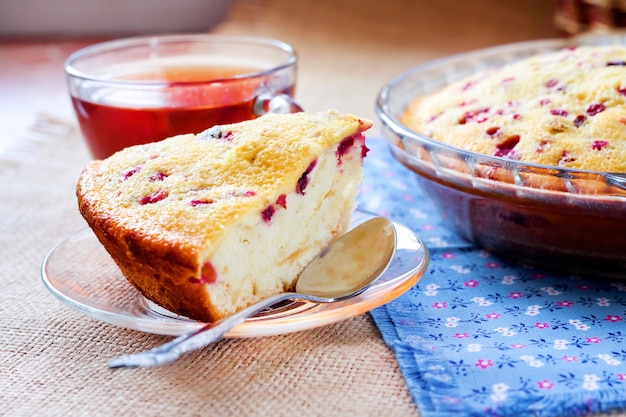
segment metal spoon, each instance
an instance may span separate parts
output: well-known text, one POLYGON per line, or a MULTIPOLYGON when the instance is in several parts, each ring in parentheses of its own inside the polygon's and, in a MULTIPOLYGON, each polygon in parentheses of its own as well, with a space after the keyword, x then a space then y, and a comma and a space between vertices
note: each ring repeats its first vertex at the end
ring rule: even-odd
POLYGON ((344 300, 362 293, 385 271, 394 255, 396 247, 396 233, 393 224, 385 218, 375 217, 357 226, 330 245, 303 270, 296 284, 296 292, 282 293, 268 298, 240 312, 188 334, 184 335, 156 348, 112 360, 107 364, 111 368, 156 366, 171 363, 185 353, 204 347, 222 338, 225 333, 248 318, 269 307, 285 300, 307 301, 317 303, 329 303, 344 300))

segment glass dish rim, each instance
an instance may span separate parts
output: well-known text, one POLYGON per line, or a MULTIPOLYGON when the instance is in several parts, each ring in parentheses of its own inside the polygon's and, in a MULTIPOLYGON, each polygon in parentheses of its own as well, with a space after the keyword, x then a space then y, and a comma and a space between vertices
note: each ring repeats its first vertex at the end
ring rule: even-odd
POLYGON ((143 35, 105 41, 90 45, 75 51, 67 57, 64 63, 64 69, 67 77, 106 84, 113 86, 133 88, 162 88, 172 86, 172 82, 157 81, 110 79, 87 73, 74 67, 74 62, 85 57, 93 56, 103 52, 109 52, 119 49, 141 46, 148 46, 154 43, 209 42, 221 42, 257 45, 274 48, 277 50, 281 50, 287 54, 286 59, 280 64, 268 69, 235 75, 225 79, 218 79, 206 81, 180 81, 175 83, 176 86, 189 86, 204 85, 238 81, 247 79, 262 78, 271 74, 279 72, 291 67, 296 67, 298 62, 298 54, 292 45, 274 38, 259 36, 194 33, 187 34, 143 35))

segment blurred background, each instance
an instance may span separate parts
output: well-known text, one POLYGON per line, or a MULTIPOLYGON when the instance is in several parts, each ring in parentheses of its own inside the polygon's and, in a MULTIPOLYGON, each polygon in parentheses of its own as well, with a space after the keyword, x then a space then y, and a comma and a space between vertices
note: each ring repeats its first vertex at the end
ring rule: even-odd
POLYGON ((581 32, 609 30, 624 23, 624 0, 330 0, 0 0, 0 127, 0 141, 25 124, 34 112, 60 119, 73 120, 63 77, 63 61, 73 50, 102 40, 140 34, 180 32, 207 32, 266 36, 280 39, 293 45, 298 52, 300 60, 296 98, 307 111, 314 111, 332 108, 375 120, 374 107, 376 97, 383 85, 408 68, 443 56, 506 43, 574 35, 581 32))

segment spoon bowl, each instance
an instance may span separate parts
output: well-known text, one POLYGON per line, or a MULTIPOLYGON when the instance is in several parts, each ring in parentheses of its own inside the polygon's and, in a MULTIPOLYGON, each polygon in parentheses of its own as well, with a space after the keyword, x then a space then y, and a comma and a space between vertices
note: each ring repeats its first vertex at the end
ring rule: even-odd
POLYGON ((384 272, 393 258, 396 248, 396 232, 392 223, 385 218, 375 217, 355 227, 325 248, 303 271, 298 278, 296 285, 296 292, 288 292, 275 295, 217 322, 209 324, 195 331, 177 338, 165 344, 153 349, 117 358, 108 363, 109 368, 131 368, 157 366, 173 362, 185 353, 204 347, 222 338, 228 331, 248 318, 271 306, 287 300, 304 301, 316 303, 329 303, 344 300, 359 295, 372 285, 384 272))

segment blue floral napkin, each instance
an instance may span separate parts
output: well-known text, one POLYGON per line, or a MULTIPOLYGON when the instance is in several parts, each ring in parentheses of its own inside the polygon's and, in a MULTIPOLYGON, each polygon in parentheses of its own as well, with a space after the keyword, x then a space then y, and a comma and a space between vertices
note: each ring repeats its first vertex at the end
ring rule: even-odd
POLYGON ((371 149, 365 163, 365 178, 359 201, 360 208, 384 215, 414 230, 430 248, 431 261, 427 272, 416 286, 397 299, 373 311, 372 315, 386 342, 395 351, 399 365, 422 417, 447 416, 453 413, 459 416, 571 416, 626 408, 626 281, 606 280, 564 275, 515 263, 468 244, 449 231, 417 185, 412 173, 394 160, 381 138, 370 138, 368 145, 371 149))

